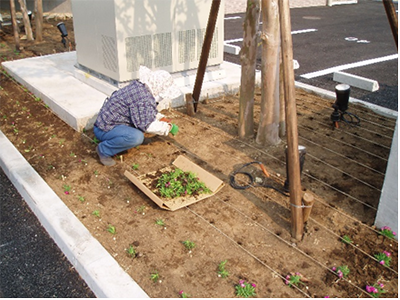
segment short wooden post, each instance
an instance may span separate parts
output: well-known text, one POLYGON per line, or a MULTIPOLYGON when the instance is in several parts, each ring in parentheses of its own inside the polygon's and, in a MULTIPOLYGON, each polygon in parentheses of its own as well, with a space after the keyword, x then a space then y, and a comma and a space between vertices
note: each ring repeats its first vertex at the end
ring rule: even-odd
POLYGON ((288 168, 289 186, 291 210, 291 219, 292 223, 291 234, 294 239, 298 241, 302 239, 304 224, 303 220, 301 194, 302 193, 300 177, 300 169, 298 145, 298 131, 295 92, 295 88, 293 64, 293 48, 291 32, 291 26, 289 0, 279 0, 280 23, 281 33, 282 51, 284 78, 284 85, 286 108, 286 126, 288 162, 288 168))
POLYGON ((306 191, 303 195, 303 196, 302 200, 304 205, 303 210, 303 222, 306 223, 311 213, 312 207, 315 201, 313 194, 310 193, 306 191))
POLYGON ((187 114, 190 116, 194 116, 195 112, 194 113, 193 97, 191 93, 187 93, 189 94, 185 94, 186 106, 187 110, 187 114))
POLYGON ((397 49, 398 47, 398 20, 395 7, 392 0, 383 0, 383 3, 391 29, 396 45, 397 49))

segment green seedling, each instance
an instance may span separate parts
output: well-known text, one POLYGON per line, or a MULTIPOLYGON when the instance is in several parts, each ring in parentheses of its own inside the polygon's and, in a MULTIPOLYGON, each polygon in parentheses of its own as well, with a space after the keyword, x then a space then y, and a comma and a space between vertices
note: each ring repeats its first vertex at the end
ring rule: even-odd
POLYGON ((97 217, 100 218, 100 211, 98 210, 96 210, 92 212, 92 216, 93 215, 97 217))
POLYGON ((132 258, 134 258, 136 255, 136 249, 132 246, 134 245, 130 245, 128 249, 126 249, 127 255, 132 258))
POLYGON ((68 195, 69 193, 70 195, 71 186, 67 185, 63 185, 64 193, 68 195))
POLYGON ((150 278, 153 282, 157 282, 159 280, 160 276, 158 272, 156 271, 152 273, 151 272, 150 278))
POLYGON ((100 141, 95 137, 92 139, 92 143, 97 144, 95 145, 99 144, 100 141))
POLYGON ((78 200, 83 203, 84 201, 85 203, 85 198, 82 196, 78 196, 78 200))
POLYGON ((195 243, 189 240, 184 241, 182 242, 185 247, 187 250, 191 250, 195 248, 196 247, 195 243))
POLYGON ((136 163, 132 164, 132 169, 134 170, 138 170, 139 168, 139 164, 134 164, 136 163))
POLYGON ((225 266, 227 262, 227 260, 225 260, 221 262, 218 266, 218 276, 223 278, 227 278, 229 276, 229 272, 225 269, 225 266))
POLYGON ((158 219, 155 221, 155 225, 156 224, 160 226, 165 227, 166 224, 165 223, 162 219, 158 219))
POLYGON ((342 242, 346 244, 352 244, 353 242, 349 236, 348 235, 344 235, 342 238, 342 242))
POLYGON ((70 155, 70 157, 76 157, 75 153, 71 152, 70 155))
POLYGON ((113 225, 109 224, 107 230, 109 232, 112 234, 115 234, 116 233, 116 229, 113 225))

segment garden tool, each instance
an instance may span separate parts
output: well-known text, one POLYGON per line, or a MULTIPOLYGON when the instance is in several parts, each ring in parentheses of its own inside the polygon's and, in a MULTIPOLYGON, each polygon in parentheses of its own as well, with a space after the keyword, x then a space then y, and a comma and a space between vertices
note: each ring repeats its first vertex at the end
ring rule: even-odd
POLYGON ((259 178, 254 178, 253 175, 248 172, 242 171, 241 170, 248 166, 252 164, 258 164, 264 175, 268 178, 270 178, 270 175, 264 165, 259 161, 255 161, 244 164, 243 166, 242 166, 237 170, 231 173, 230 178, 230 185, 234 188, 243 190, 252 187, 262 187, 269 188, 273 189, 286 196, 289 196, 284 191, 270 184, 266 184, 263 179, 261 182, 259 178), (237 183, 235 177, 238 173, 239 174, 246 176, 248 179, 249 183, 247 184, 242 185, 237 183))

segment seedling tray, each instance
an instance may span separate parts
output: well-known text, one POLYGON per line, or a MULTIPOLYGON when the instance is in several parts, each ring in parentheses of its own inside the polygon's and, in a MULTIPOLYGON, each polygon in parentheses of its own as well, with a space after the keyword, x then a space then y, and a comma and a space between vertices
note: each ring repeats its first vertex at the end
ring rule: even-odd
POLYGON ((178 209, 198 202, 204 199, 214 196, 225 184, 218 178, 197 165, 185 157, 181 155, 176 158, 176 159, 171 165, 186 172, 192 172, 196 174, 200 181, 204 182, 205 184, 212 192, 208 194, 202 194, 195 196, 188 196, 169 199, 161 198, 154 193, 150 188, 145 185, 145 180, 160 171, 162 172, 167 170, 171 170, 171 167, 168 167, 145 174, 146 175, 135 176, 128 171, 125 171, 124 175, 154 202, 161 208, 167 210, 174 211, 178 209))

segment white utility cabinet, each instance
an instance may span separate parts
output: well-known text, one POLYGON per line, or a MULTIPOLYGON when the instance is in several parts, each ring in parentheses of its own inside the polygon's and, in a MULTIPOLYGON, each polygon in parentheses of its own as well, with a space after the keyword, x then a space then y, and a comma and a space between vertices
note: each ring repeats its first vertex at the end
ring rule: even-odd
MULTIPOLYGON (((198 67, 202 46, 211 6, 213 0, 72 0, 72 7, 78 66, 116 82, 125 82, 138 78, 138 71, 141 64, 153 70, 162 69, 172 73, 194 69, 198 67)), ((223 61, 224 23, 224 2, 222 0, 208 61, 208 66, 220 65, 223 61)))

